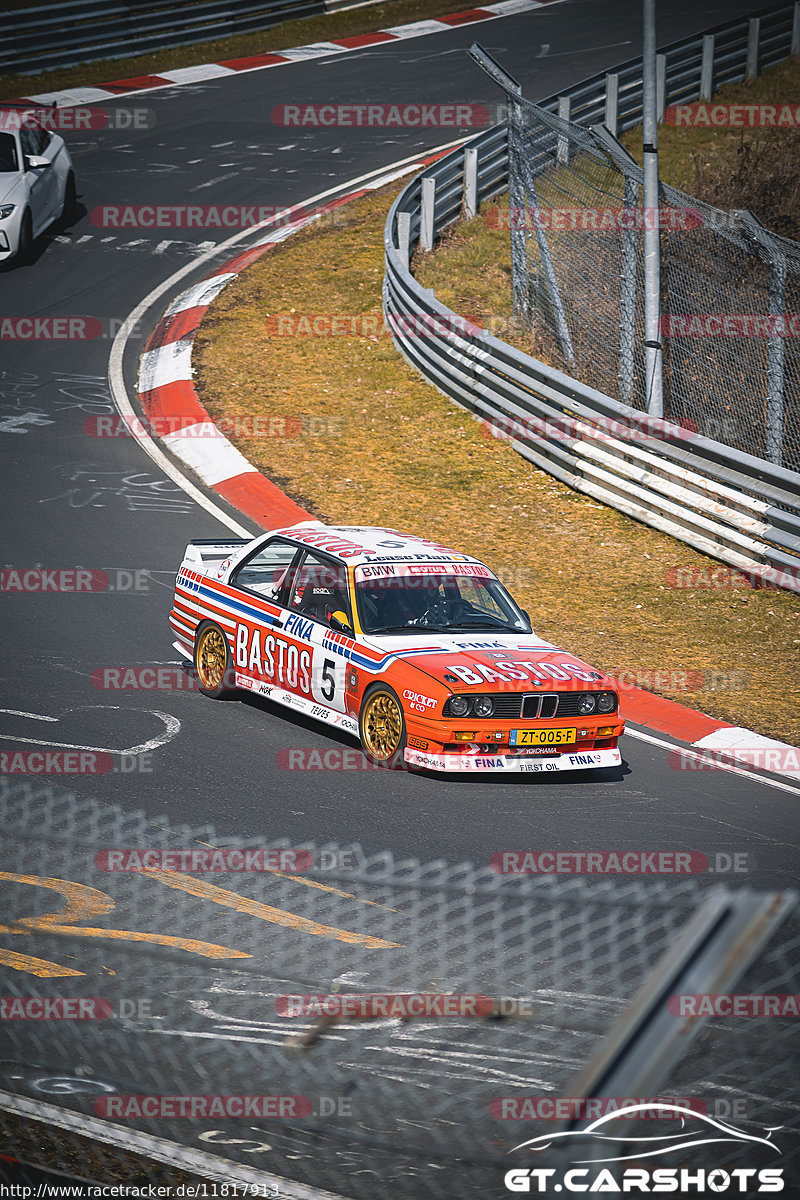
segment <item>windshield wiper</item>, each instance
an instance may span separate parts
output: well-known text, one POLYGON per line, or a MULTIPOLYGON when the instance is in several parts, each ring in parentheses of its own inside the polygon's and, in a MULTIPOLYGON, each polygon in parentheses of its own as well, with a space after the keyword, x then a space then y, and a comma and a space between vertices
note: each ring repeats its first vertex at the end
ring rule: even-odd
POLYGON ((482 628, 492 630, 500 630, 511 633, 518 632, 523 632, 505 623, 502 623, 489 616, 484 618, 479 618, 473 621, 465 620, 459 620, 453 628, 482 628))
POLYGON ((391 633, 400 633, 405 632, 418 634, 430 632, 446 633, 452 631, 451 627, 446 627, 435 625, 415 625, 404 624, 400 625, 392 625, 380 627, 370 630, 368 635, 391 633))

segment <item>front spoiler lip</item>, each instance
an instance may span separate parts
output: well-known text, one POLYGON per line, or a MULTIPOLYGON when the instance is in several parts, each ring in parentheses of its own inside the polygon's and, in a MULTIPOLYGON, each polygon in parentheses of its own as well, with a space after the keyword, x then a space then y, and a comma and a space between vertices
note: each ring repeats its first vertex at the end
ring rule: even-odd
POLYGON ((404 754, 405 762, 410 766, 441 772, 476 772, 481 774, 504 772, 542 774, 572 770, 601 769, 620 765, 622 760, 619 749, 575 751, 556 756, 460 755, 455 753, 433 754, 406 747, 404 754))

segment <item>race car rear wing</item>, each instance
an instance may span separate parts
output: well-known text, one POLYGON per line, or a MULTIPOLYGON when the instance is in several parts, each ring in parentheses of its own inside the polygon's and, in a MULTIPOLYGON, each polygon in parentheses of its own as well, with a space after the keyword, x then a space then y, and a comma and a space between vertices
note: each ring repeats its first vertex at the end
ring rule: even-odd
POLYGON ((231 539, 221 541, 214 539, 194 539, 187 545, 183 559, 183 565, 190 565, 206 573, 218 566, 223 560, 232 556, 254 539, 231 539))

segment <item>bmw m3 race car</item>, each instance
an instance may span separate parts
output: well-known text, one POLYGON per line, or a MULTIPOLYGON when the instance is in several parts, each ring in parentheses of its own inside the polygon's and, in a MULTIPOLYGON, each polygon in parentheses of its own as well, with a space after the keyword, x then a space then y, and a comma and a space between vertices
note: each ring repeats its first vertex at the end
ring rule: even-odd
POLYGON ((599 671, 534 635, 529 620, 491 570, 480 561, 432 541, 383 528, 330 526, 312 520, 263 534, 251 540, 192 541, 178 572, 170 621, 177 651, 193 661, 201 692, 217 699, 243 688, 360 737, 363 752, 374 765, 420 767, 432 771, 545 772, 615 767, 622 761, 616 743, 624 729, 613 684, 599 671))

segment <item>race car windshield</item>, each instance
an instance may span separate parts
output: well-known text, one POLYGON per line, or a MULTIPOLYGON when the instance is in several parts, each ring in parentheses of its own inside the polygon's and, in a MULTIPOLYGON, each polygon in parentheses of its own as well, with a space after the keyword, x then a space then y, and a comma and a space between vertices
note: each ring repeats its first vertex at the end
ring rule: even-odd
POLYGON ((445 568, 432 571, 430 567, 361 567, 356 573, 356 599, 361 626, 365 634, 439 632, 455 633, 478 632, 531 633, 530 623, 498 580, 471 574, 451 573, 445 568), (378 574, 382 570, 397 573, 378 574))

